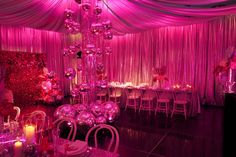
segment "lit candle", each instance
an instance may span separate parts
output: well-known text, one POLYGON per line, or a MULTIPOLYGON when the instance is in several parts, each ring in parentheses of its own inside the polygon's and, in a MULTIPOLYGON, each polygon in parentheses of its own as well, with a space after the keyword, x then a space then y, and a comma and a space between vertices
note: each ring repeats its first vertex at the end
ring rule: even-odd
POLYGON ((30 125, 26 125, 24 129, 25 136, 26 140, 26 143, 33 143, 35 139, 35 127, 30 125))
POLYGON ((186 87, 190 89, 192 88, 191 85, 187 84, 186 87))
POLYGON ((176 88, 179 89, 180 87, 179 83, 178 85, 177 83, 176 88))
POLYGON ((21 157, 22 153, 22 142, 20 141, 16 141, 14 144, 14 157, 21 157))

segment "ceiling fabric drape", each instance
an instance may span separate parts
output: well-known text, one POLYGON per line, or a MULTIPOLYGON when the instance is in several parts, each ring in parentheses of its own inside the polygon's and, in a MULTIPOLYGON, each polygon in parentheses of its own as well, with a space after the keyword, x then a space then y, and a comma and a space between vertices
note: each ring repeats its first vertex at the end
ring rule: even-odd
MULTIPOLYGON (((190 1, 182 0, 161 0, 157 1, 149 0, 102 0, 105 3, 104 16, 112 21, 115 34, 121 34, 134 33, 158 27, 175 26, 179 26, 199 23, 226 15, 235 14, 236 12, 236 2, 223 0, 188 0, 190 1)), ((32 28, 61 32, 65 32, 64 23, 65 18, 64 11, 68 8, 74 11, 79 18, 81 12, 79 11, 80 7, 74 0, 19 0, 17 2, 14 0, 8 0, 6 1, 2 0, 0 3, 0 20, 1 24, 17 26, 31 27, 32 28)))

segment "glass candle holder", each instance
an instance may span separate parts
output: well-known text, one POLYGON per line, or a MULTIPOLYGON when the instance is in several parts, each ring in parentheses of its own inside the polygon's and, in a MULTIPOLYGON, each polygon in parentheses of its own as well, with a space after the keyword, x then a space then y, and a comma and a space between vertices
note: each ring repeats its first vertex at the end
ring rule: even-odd
POLYGON ((32 125, 28 125, 24 126, 24 130, 23 128, 24 132, 25 138, 26 139, 26 143, 29 144, 35 143, 35 127, 32 125))

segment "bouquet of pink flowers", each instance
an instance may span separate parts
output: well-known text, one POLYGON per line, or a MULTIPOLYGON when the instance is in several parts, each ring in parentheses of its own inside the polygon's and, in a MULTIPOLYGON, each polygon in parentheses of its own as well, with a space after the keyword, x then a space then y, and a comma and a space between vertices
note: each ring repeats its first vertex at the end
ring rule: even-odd
POLYGON ((52 103, 61 101, 63 97, 62 91, 59 84, 59 80, 57 76, 53 71, 49 72, 48 72, 47 68, 44 68, 43 70, 43 74, 39 76, 41 79, 41 81, 39 85, 41 88, 41 95, 40 93, 41 100, 42 100, 46 103, 52 103))

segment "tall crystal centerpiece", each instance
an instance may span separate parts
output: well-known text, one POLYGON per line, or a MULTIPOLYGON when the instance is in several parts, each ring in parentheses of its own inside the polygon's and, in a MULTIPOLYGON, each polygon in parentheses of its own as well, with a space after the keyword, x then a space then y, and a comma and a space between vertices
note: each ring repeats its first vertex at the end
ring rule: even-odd
POLYGON ((108 7, 108 1, 92 0, 77 0, 69 4, 78 6, 78 10, 74 11, 70 5, 65 11, 65 30, 73 40, 71 45, 63 50, 63 55, 70 64, 74 58, 76 60, 75 64, 65 69, 65 76, 70 82, 71 95, 74 100, 79 97, 80 102, 72 101, 72 105, 63 105, 58 107, 54 115, 55 117, 60 118, 60 116, 74 118, 78 124, 85 125, 90 127, 95 124, 104 123, 113 123, 119 115, 120 110, 118 105, 113 102, 109 102, 101 103, 96 101, 96 93, 100 90, 107 88, 107 77, 104 62, 105 57, 111 54, 112 50, 110 46, 110 42, 113 37, 112 28, 112 24, 107 15, 108 7), (73 117, 70 113, 75 110, 73 117))

